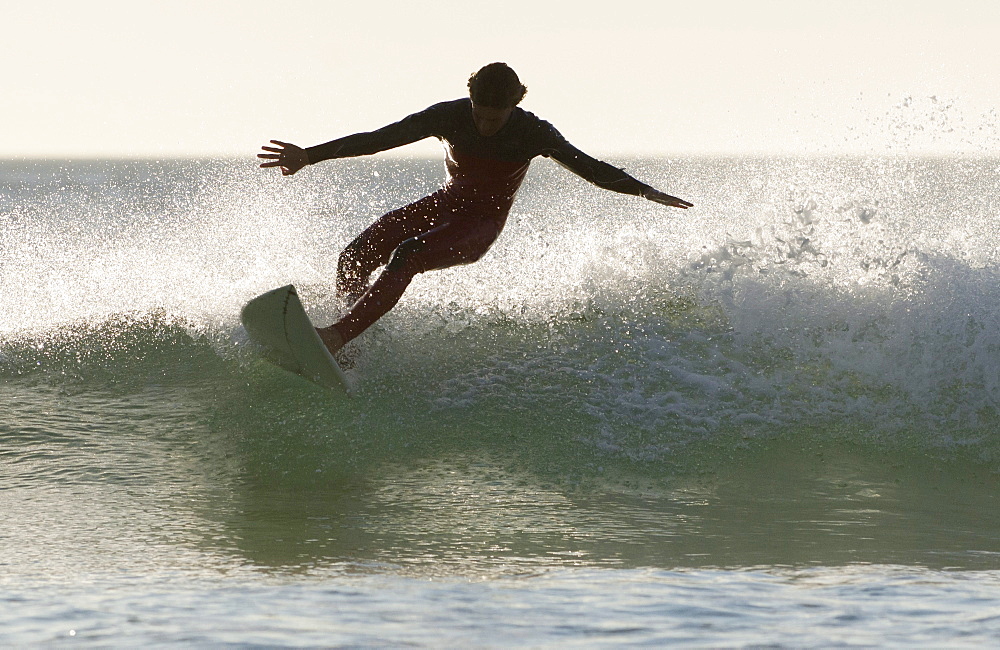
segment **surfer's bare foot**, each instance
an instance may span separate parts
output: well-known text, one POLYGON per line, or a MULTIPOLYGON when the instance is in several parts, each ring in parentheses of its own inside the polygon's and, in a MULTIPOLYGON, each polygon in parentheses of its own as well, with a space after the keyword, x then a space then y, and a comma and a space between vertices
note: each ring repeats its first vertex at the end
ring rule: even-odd
POLYGON ((332 326, 325 328, 316 328, 317 333, 331 354, 335 354, 344 346, 345 342, 336 327, 332 326))

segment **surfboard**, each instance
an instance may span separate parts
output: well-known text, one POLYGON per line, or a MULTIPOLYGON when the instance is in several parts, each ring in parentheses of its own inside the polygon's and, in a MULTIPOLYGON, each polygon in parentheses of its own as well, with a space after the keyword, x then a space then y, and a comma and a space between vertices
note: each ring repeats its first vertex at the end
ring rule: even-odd
POLYGON ((327 388, 351 394, 351 386, 348 378, 335 359, 323 343, 303 307, 294 286, 288 285, 267 292, 249 301, 241 310, 241 319, 250 339, 264 349, 264 357, 277 366, 327 388))

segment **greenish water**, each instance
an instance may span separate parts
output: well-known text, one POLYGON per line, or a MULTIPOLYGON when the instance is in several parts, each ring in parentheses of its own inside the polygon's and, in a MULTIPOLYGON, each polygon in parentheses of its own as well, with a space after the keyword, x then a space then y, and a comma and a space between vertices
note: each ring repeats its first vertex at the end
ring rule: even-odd
POLYGON ((629 168, 694 199, 699 209, 682 217, 592 190, 542 164, 533 170, 502 240, 478 265, 419 277, 398 308, 351 349, 359 394, 347 399, 261 362, 237 322, 241 303, 265 289, 294 281, 316 322, 329 320, 336 253, 350 235, 378 213, 435 186, 438 164, 361 161, 283 182, 225 161, 4 163, 0 167, 0 293, 0 513, 0 638, 10 645, 619 645, 991 645, 997 638, 999 532, 996 410, 1000 379, 994 186, 1000 167, 991 160, 766 160, 631 161, 629 168))

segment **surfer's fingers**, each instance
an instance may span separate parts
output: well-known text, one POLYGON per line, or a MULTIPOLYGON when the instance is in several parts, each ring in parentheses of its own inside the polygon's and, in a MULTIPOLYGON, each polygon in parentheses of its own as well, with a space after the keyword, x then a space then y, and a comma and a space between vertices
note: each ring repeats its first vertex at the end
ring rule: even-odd
POLYGON ((270 142, 284 148, 288 148, 290 147, 294 148, 297 146, 290 143, 285 142, 271 139, 270 142))
POLYGON ((283 153, 284 149, 273 148, 275 147, 262 146, 262 150, 278 154, 283 153))
POLYGON ((693 204, 678 197, 670 195, 664 194, 660 197, 664 203, 676 207, 689 207, 693 206, 693 204))
POLYGON ((693 206, 693 204, 680 198, 657 191, 655 192, 651 192, 646 195, 646 198, 660 204, 670 207, 685 209, 693 206))

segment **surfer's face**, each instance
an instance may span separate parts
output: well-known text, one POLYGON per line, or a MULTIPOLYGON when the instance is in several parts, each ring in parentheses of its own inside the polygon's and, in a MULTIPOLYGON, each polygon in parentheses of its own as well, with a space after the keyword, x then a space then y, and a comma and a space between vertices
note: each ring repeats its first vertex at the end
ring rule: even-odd
POLYGON ((485 106, 473 103, 472 113, 474 122, 478 132, 484 137, 488 137, 497 133, 507 122, 513 110, 513 107, 505 108, 497 108, 485 106))

